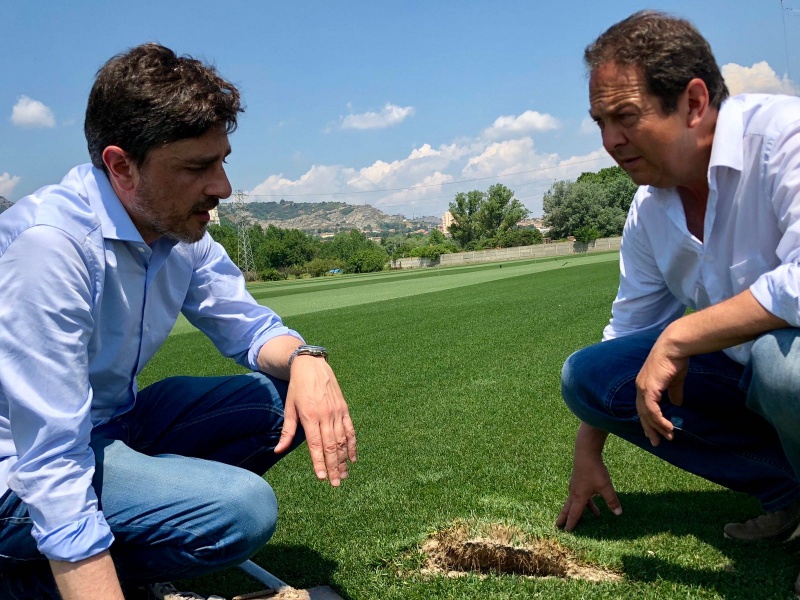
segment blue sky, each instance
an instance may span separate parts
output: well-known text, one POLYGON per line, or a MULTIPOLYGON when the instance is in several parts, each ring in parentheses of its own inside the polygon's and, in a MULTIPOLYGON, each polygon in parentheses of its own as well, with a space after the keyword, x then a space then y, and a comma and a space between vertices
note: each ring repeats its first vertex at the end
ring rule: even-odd
POLYGON ((441 215, 457 191, 483 189, 496 182, 507 184, 537 217, 541 212, 541 196, 554 182, 611 165, 594 125, 587 121, 587 79, 581 60, 583 48, 610 25, 640 8, 656 8, 690 19, 708 39, 732 91, 800 92, 800 0, 692 0, 535 2, 531 0, 381 2, 377 1, 305 2, 170 0, 41 2, 4 0, 0 12, 3 35, 0 65, 0 194, 13 201, 59 179, 74 165, 89 161, 82 129, 86 99, 96 71, 113 54, 145 41, 158 41, 179 52, 210 61, 242 90, 247 109, 233 137, 228 172, 233 188, 246 191, 250 200, 336 201, 371 204, 390 214, 441 215))

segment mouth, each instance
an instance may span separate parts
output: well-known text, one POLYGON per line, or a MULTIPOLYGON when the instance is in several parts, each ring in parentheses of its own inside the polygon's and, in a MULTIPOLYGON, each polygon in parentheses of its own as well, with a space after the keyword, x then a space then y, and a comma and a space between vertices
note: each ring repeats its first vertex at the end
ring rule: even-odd
POLYGON ((218 206, 219 202, 220 201, 216 200, 211 203, 204 206, 201 206, 191 214, 203 223, 208 223, 210 220, 210 211, 214 209, 218 206))
POLYGON ((621 167, 626 170, 637 167, 636 166, 642 159, 638 156, 634 157, 622 159, 623 158, 617 158, 617 161, 620 166, 621 167))

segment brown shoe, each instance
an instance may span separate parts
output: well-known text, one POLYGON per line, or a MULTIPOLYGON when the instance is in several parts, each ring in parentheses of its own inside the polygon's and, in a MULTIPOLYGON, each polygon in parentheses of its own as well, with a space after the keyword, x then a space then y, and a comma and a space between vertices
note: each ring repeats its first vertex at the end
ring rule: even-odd
POLYGON ((800 536, 800 498, 782 510, 765 514, 741 523, 727 523, 724 528, 724 537, 735 540, 744 541, 790 541, 800 536))

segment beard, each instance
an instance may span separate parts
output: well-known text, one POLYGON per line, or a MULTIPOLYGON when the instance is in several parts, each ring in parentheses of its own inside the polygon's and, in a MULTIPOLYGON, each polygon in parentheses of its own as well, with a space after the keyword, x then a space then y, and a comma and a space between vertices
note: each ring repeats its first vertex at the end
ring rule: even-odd
POLYGON ((172 199, 161 193, 146 179, 142 179, 133 201, 126 207, 134 223, 144 237, 164 237, 177 241, 191 244, 200 241, 206 233, 207 223, 202 223, 193 217, 197 212, 204 212, 217 208, 220 199, 216 197, 207 197, 197 202, 188 210, 181 210, 173 204, 172 199))

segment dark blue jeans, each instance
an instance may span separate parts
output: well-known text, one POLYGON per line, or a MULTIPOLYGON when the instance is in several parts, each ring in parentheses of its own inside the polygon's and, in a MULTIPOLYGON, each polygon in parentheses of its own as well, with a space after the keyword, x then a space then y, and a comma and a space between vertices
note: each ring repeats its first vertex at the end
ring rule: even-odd
POLYGON ((623 438, 680 468, 731 489, 750 494, 759 499, 765 511, 781 510, 800 495, 800 419, 800 330, 792 328, 773 331, 758 338, 753 346, 751 361, 745 368, 720 352, 691 357, 684 389, 684 403, 680 406, 673 406, 665 396, 661 406, 664 416, 676 426, 674 438, 654 448, 644 434, 637 415, 635 380, 657 337, 659 332, 630 335, 584 348, 568 358, 562 370, 562 394, 569 408, 585 423, 623 438))
MULTIPOLYGON (((254 373, 240 376, 199 378, 181 377, 165 379, 139 392, 134 409, 93 431, 92 442, 97 464, 93 484, 105 517, 115 537, 111 552, 122 584, 128 586, 194 576, 238 564, 249 558, 270 539, 275 529, 278 509, 275 494, 261 476, 283 456, 273 453, 281 432, 287 382, 254 373)), ((36 550, 26 506, 10 491, 0 499, 0 598, 58 598, 47 560, 36 550)), ((293 442, 293 449, 305 439, 301 429, 293 442)))

